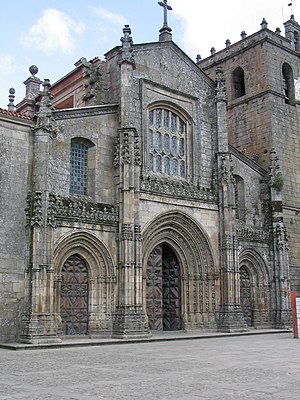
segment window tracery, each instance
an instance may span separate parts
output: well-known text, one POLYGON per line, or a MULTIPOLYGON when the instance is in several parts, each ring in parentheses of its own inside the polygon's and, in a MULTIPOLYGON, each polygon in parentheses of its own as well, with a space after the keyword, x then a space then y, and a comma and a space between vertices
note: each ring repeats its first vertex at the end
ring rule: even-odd
POLYGON ((187 123, 183 118, 173 111, 166 108, 161 107, 148 111, 148 141, 147 145, 148 159, 148 168, 150 172, 156 173, 169 176, 184 178, 186 177, 186 157, 187 135, 187 123))

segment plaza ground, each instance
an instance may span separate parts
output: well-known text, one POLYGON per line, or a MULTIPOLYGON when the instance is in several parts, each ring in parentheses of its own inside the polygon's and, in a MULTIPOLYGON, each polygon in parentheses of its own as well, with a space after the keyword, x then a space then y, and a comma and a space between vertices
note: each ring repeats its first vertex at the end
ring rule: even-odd
POLYGON ((300 398, 300 341, 292 338, 292 333, 218 337, 201 339, 124 344, 120 345, 112 344, 101 346, 77 347, 13 351, 0 347, 0 400, 18 399, 23 400, 111 400, 117 399, 138 400, 172 400, 201 400, 220 399, 224 400, 263 399, 281 400, 286 399, 295 400, 300 398))

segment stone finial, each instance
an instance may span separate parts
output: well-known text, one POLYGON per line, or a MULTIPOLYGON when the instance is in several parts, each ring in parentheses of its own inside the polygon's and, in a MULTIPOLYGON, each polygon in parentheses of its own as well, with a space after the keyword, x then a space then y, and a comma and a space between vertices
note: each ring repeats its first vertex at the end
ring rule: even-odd
POLYGON ((199 64, 200 64, 201 60, 202 59, 200 54, 199 53, 196 57, 196 63, 199 64))
POLYGON ((211 55, 214 55, 216 52, 216 50, 213 46, 210 50, 211 55))
POLYGON ((31 75, 24 83, 26 88, 25 99, 34 100, 35 100, 39 93, 40 89, 41 80, 36 76, 39 70, 37 66, 36 65, 32 65, 29 67, 29 71, 31 75))
POLYGON ((51 86, 49 79, 44 79, 43 86, 43 91, 41 94, 41 99, 39 103, 39 110, 36 117, 36 121, 35 130, 40 129, 45 131, 55 136, 57 132, 57 123, 54 118, 53 115, 54 108, 53 107, 51 101, 53 97, 50 90, 51 86))
POLYGON ((231 46, 231 42, 228 38, 225 43, 226 47, 226 48, 231 46))
POLYGON ((172 36, 171 32, 172 30, 168 25, 168 21, 167 19, 168 15, 168 11, 171 11, 172 9, 173 8, 169 5, 167 0, 164 0, 157 3, 164 8, 164 18, 163 27, 158 31, 160 32, 159 39, 161 41, 170 41, 172 40, 172 36))
POLYGON ((281 31, 279 27, 277 27, 275 31, 276 34, 281 35, 281 31))
POLYGON ((15 111, 14 98, 15 100, 15 90, 14 88, 10 88, 9 91, 9 99, 8 110, 11 111, 15 111))
POLYGON ((261 25, 261 29, 267 29, 268 25, 268 23, 267 23, 265 18, 263 18, 263 19, 260 25, 261 25))
POLYGON ((240 35, 241 35, 241 38, 242 40, 245 39, 247 35, 245 31, 243 30, 240 35))
POLYGON ((124 35, 120 40, 122 43, 121 58, 120 63, 121 63, 125 62, 130 63, 135 67, 135 63, 133 55, 133 47, 132 49, 133 41, 131 36, 131 30, 129 26, 130 25, 125 25, 123 29, 123 35, 124 35))
POLYGON ((215 92, 215 98, 216 102, 225 102, 227 101, 226 90, 224 73, 222 67, 218 67, 216 70, 216 77, 215 81, 216 85, 215 92))
POLYGON ((31 73, 32 77, 35 77, 36 73, 37 74, 39 70, 37 66, 35 65, 31 65, 29 68, 29 72, 31 73))

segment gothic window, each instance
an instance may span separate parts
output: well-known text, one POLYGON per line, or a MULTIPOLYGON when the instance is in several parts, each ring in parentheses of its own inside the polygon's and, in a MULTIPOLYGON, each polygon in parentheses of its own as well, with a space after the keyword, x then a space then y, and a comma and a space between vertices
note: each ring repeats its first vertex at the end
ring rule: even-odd
POLYGON ((93 163, 92 159, 94 159, 94 154, 93 150, 94 144, 88 140, 83 138, 74 138, 71 140, 70 157, 70 195, 91 195, 93 190, 94 184, 94 168, 92 167, 93 163))
POLYGON ((164 175, 185 178, 186 178, 186 170, 187 162, 186 158, 187 134, 187 121, 176 113, 166 108, 161 107, 149 111, 148 116, 148 141, 147 145, 148 153, 148 171, 164 175))
POLYGON ((241 220, 245 220, 245 186, 243 178, 237 175, 235 175, 235 193, 236 213, 236 218, 241 220))
POLYGON ((293 105, 295 105, 295 91, 294 84, 293 73, 292 69, 290 65, 286 63, 284 63, 282 67, 283 85, 283 90, 285 98, 285 103, 293 105))
POLYGON ((245 89, 244 72, 243 68, 239 67, 237 67, 233 72, 233 76, 234 94, 234 98, 238 98, 245 95, 245 89))

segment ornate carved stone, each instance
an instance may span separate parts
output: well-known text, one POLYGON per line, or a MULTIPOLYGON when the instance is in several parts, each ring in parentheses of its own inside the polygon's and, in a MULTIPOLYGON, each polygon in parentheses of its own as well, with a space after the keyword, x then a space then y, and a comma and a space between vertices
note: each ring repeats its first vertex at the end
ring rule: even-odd
POLYGON ((35 131, 40 129, 44 131, 49 133, 53 137, 55 137, 57 133, 58 127, 57 123, 53 115, 54 108, 53 107, 51 101, 53 97, 50 91, 51 85, 49 79, 45 79, 42 85, 43 85, 44 89, 41 95, 41 100, 38 105, 39 105, 39 110, 36 116, 36 123, 34 129, 35 131))
POLYGON ((132 67, 135 68, 135 62, 133 54, 133 47, 132 49, 133 41, 131 36, 131 30, 129 26, 130 25, 125 25, 123 32, 124 36, 119 40, 122 42, 122 46, 120 60, 119 62, 120 64, 125 62, 130 63, 134 66, 132 67))
POLYGON ((149 176, 146 178, 142 178, 140 185, 141 191, 162 195, 173 196, 186 199, 202 200, 207 202, 216 203, 217 201, 217 196, 213 193, 211 189, 201 187, 197 185, 197 186, 185 181, 180 181, 160 178, 156 177, 149 176))
POLYGON ((120 239, 123 240, 131 240, 132 242, 134 235, 133 230, 133 226, 130 224, 122 224, 121 231, 120 239))
POLYGON ((224 70, 220 67, 218 67, 216 71, 216 78, 215 83, 216 81, 215 96, 215 101, 217 102, 224 101, 222 102, 227 102, 226 90, 225 79, 223 71, 224 70))
POLYGON ((66 198, 52 194, 49 194, 49 200, 48 213, 50 218, 47 222, 51 225, 63 220, 79 221, 86 223, 90 223, 95 224, 95 223, 116 224, 118 221, 118 211, 111 205, 99 203, 94 203, 84 199, 74 198, 66 198))
POLYGON ((241 240, 257 241, 259 242, 263 241, 267 242, 269 238, 269 231, 251 226, 250 226, 239 220, 240 221, 236 221, 236 231, 238 239, 241 240))

